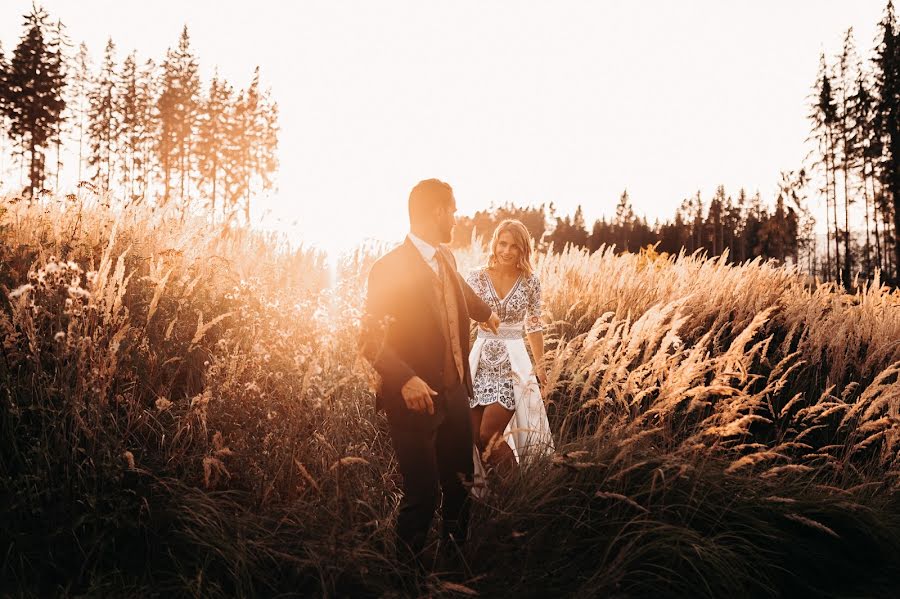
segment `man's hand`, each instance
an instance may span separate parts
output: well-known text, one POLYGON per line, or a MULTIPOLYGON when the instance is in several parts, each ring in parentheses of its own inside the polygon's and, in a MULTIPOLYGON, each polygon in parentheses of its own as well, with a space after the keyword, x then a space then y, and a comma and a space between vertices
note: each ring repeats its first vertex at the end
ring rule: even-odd
POLYGON ((479 323, 479 325, 482 329, 490 331, 495 334, 499 333, 498 332, 498 328, 500 325, 500 319, 496 313, 492 312, 488 320, 483 323, 479 323))
POLYGON ((432 396, 437 395, 437 392, 430 388, 428 384, 418 376, 413 376, 401 387, 401 395, 408 409, 415 412, 427 412, 429 415, 434 414, 434 406, 432 396))

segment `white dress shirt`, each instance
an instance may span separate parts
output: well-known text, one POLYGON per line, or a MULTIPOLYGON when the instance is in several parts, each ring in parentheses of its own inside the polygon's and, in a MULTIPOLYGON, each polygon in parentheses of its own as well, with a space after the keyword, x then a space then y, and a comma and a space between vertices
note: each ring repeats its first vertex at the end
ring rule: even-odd
POLYGON ((432 269, 435 273, 439 275, 439 264, 436 256, 437 248, 410 232, 407 236, 422 256, 425 261, 432 269))

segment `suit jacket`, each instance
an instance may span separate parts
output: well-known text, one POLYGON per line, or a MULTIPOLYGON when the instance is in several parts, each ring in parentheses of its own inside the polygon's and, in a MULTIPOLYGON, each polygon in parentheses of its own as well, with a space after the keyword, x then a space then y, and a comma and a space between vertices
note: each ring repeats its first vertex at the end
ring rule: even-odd
MULTIPOLYGON (((365 313, 362 320, 361 343, 363 353, 381 377, 381 385, 376 394, 376 408, 389 410, 405 406, 399 389, 413 376, 419 376, 434 390, 441 391, 444 378, 445 353, 448 345, 438 311, 444 309, 435 293, 435 274, 408 237, 403 243, 376 261, 369 272, 365 313)), ((470 319, 485 323, 491 315, 491 308, 476 294, 459 274, 452 253, 443 246, 439 250, 451 268, 451 281, 457 299, 461 349, 464 366, 464 382, 471 397, 472 383, 468 360, 470 337, 470 319)))

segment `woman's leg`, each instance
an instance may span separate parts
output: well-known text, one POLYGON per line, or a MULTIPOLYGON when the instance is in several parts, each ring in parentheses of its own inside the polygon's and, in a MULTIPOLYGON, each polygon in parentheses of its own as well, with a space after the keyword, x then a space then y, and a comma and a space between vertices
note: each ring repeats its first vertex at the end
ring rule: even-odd
POLYGON ((484 447, 482 447, 480 439, 480 432, 483 414, 485 409, 485 405, 478 405, 470 409, 470 414, 473 439, 480 452, 484 452, 484 447))
POLYGON ((516 465, 514 453, 503 435, 505 430, 515 411, 507 410, 501 403, 497 402, 484 407, 478 432, 478 445, 483 453, 488 455, 487 462, 500 472, 507 473, 512 471, 516 465))

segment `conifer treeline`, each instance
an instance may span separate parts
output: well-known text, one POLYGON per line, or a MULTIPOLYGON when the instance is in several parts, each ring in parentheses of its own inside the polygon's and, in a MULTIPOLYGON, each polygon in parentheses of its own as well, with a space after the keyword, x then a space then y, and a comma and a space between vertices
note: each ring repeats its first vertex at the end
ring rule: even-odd
POLYGON ((604 245, 615 246, 617 251, 635 252, 654 244, 657 251, 676 254, 683 249, 690 253, 700 249, 710 255, 723 255, 727 249, 729 262, 740 262, 759 256, 796 264, 813 273, 816 267, 814 222, 804 206, 802 190, 806 183, 806 173, 801 171, 797 173, 784 173, 773 211, 763 203, 759 192, 750 197, 742 188, 734 198, 721 185, 707 204, 699 192, 692 198, 684 200, 671 220, 651 225, 643 218, 635 214, 627 190, 620 195, 614 218, 596 220, 590 229, 586 226, 582 207, 578 206, 573 216, 557 216, 553 205, 522 208, 509 205, 478 212, 472 217, 460 217, 454 234, 456 242, 463 245, 473 236, 487 239, 500 221, 507 218, 520 219, 544 248, 561 249, 569 244, 594 251, 604 245))
POLYGON ((541 208, 518 209, 508 206, 480 213, 462 223, 459 239, 466 239, 474 229, 478 236, 488 235, 496 223, 507 217, 527 218, 531 233, 558 248, 568 243, 593 249, 603 244, 615 244, 620 251, 632 251, 657 242, 659 251, 702 250, 713 256, 728 250, 730 260, 738 261, 759 256, 793 262, 812 275, 850 285, 858 274, 867 279, 879 270, 884 281, 897 281, 900 250, 896 232, 900 229, 900 34, 892 0, 888 0, 870 59, 865 63, 856 48, 852 28, 846 31, 841 50, 830 63, 823 53, 810 104, 811 138, 816 147, 805 168, 783 173, 773 210, 763 205, 758 193, 750 199, 742 189, 734 200, 721 187, 706 204, 699 194, 683 202, 672 220, 651 226, 634 215, 626 192, 621 197, 613 220, 600 219, 588 230, 580 207, 573 217, 559 217, 541 208), (812 181, 821 182, 815 214, 808 206, 806 187, 812 181), (825 243, 817 243, 814 215, 826 223, 825 243))
POLYGON ((878 29, 878 37, 869 60, 864 62, 857 49, 852 28, 846 31, 841 51, 831 62, 822 53, 811 106, 812 138, 817 144, 812 163, 822 182, 822 213, 827 230, 822 273, 825 277, 849 283, 857 272, 872 273, 876 268, 891 277, 896 277, 900 256, 896 235, 900 222, 900 85, 900 39, 893 3, 889 0, 878 29), (851 218, 851 209, 853 205, 862 218, 851 218))
MULTIPOLYGON (((7 154, 14 155, 27 194, 38 194, 48 182, 57 189, 67 147, 72 146, 79 179, 133 201, 173 202, 184 209, 201 198, 213 214, 249 216, 252 196, 270 188, 277 166, 278 108, 268 92, 261 90, 258 68, 247 88, 237 90, 217 74, 203 87, 186 27, 160 63, 130 53, 120 60, 111 39, 96 70, 83 43, 74 53, 61 22, 51 22, 46 12, 37 7, 24 17, 24 35, 10 54, 0 44, 0 178, 8 169, 7 154)), ((571 217, 558 217, 552 210, 504 208, 482 212, 460 225, 462 237, 474 228, 478 233, 506 214, 527 218, 533 233, 558 247, 567 243, 593 248, 607 242, 631 251, 655 242, 664 251, 704 249, 714 256, 728 249, 731 260, 741 260, 759 255, 793 261, 824 278, 850 283, 857 272, 869 277, 878 268, 886 279, 896 279, 900 258, 900 163, 900 38, 893 3, 888 1, 870 57, 864 61, 857 50, 852 30, 847 30, 840 53, 830 60, 823 53, 813 91, 810 116, 815 149, 806 168, 784 173, 774 210, 742 191, 733 199, 720 188, 714 197, 686 199, 671 221, 651 226, 633 214, 627 194, 622 195, 613 220, 601 219, 588 228, 580 210, 571 217), (813 211, 806 208, 805 186, 810 180, 822 183, 814 213, 826 226, 826 243, 816 244, 813 211)))
MULTIPOLYGON (((161 62, 141 58, 133 51, 120 60, 113 39, 109 40, 96 70, 84 43, 74 52, 61 22, 53 24, 44 10, 36 6, 24 19, 24 33, 13 53, 7 58, 0 45, 0 137, 4 137, 0 154, 11 154, 19 165, 25 195, 35 196, 47 186, 58 187, 65 149, 70 149, 78 179, 133 202, 152 201, 162 205, 172 202, 183 212, 202 198, 211 214, 228 217, 240 213, 249 222, 251 197, 272 187, 277 166, 278 107, 267 90, 261 89, 258 67, 247 88, 237 89, 216 73, 204 89, 199 76, 198 60, 191 47, 187 26, 183 30, 176 46, 169 49, 161 62)), ((0 178, 5 174, 0 162, 0 178)))

